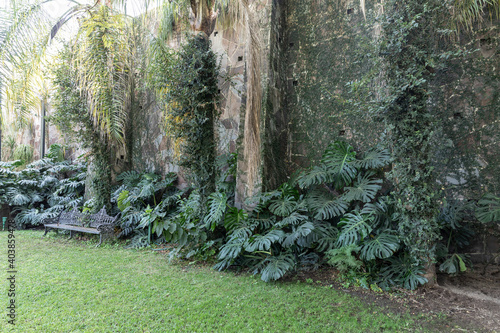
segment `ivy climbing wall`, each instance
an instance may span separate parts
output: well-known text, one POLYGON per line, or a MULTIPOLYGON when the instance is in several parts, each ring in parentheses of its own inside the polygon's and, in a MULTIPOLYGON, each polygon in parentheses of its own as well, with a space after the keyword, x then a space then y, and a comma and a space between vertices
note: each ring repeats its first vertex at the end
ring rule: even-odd
POLYGON ((356 62, 355 55, 358 45, 356 34, 363 33, 366 28, 361 25, 363 18, 358 5, 349 8, 337 1, 304 1, 290 0, 277 3, 273 30, 270 76, 271 80, 266 112, 266 151, 264 171, 265 187, 273 188, 282 182, 295 171, 316 162, 328 144, 336 140, 348 140, 357 147, 365 147, 375 144, 383 129, 370 117, 357 108, 345 93, 349 82, 356 80, 365 69, 362 64, 356 62))
MULTIPOLYGON (((265 109, 265 129, 263 178, 265 187, 272 190, 296 171, 317 161, 328 144, 336 140, 348 141, 361 151, 380 141, 384 128, 372 104, 384 90, 384 63, 375 68, 370 60, 377 49, 376 41, 382 30, 374 18, 385 9, 380 1, 367 1, 364 12, 357 1, 352 2, 307 0, 274 1, 273 16, 271 31, 270 80, 265 109), (373 79, 376 73, 380 74, 380 81, 373 79), (370 94, 358 94, 358 88, 370 94), (367 75, 371 75, 370 81, 363 81, 367 75)), ((447 194, 457 197, 476 198, 486 191, 500 193, 500 141, 499 68, 499 22, 487 22, 473 34, 465 33, 458 37, 451 37, 442 44, 444 57, 450 48, 461 53, 460 57, 449 55, 451 60, 443 59, 440 66, 432 69, 431 96, 429 107, 434 117, 442 122, 437 145, 441 147, 432 162, 436 167, 440 184, 447 194)))
MULTIPOLYGON (((219 85, 222 100, 220 107, 220 118, 217 125, 218 131, 218 150, 220 154, 236 152, 239 133, 240 111, 245 90, 246 42, 242 26, 237 25, 232 27, 225 27, 217 26, 210 38, 214 52, 218 55, 221 74, 219 85)), ((152 95, 142 93, 137 95, 137 104, 132 114, 132 131, 129 131, 130 152, 126 155, 125 159, 129 158, 133 169, 162 174, 173 172, 178 173, 181 186, 184 182, 184 172, 177 164, 178 156, 173 143, 166 130, 163 111, 159 109, 152 95)), ((178 37, 170 46, 177 48, 182 42, 182 37, 178 37)), ((123 163, 117 158, 117 164, 123 163)))

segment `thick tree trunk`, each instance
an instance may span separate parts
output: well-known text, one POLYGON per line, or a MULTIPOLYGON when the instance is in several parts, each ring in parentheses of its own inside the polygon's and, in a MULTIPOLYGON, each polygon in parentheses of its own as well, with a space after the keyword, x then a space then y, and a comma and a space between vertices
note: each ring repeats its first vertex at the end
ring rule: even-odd
POLYGON ((193 20, 191 23, 192 29, 195 31, 200 31, 205 33, 208 37, 214 32, 217 14, 214 10, 214 0, 210 6, 206 0, 190 0, 191 9, 193 14, 193 20))
POLYGON ((425 268, 425 272, 424 276, 428 281, 427 285, 425 286, 434 287, 438 285, 438 282, 437 284, 436 266, 435 264, 430 258, 425 268))

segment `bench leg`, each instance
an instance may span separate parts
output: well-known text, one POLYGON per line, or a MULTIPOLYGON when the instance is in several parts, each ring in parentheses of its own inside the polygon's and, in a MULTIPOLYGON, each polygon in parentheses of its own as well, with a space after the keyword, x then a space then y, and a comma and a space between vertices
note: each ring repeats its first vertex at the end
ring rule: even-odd
POLYGON ((49 230, 46 226, 45 228, 45 232, 43 236, 41 237, 44 237, 48 232, 49 230))
POLYGON ((70 231, 70 238, 69 236, 68 240, 72 239, 73 236, 72 231, 71 229, 70 231))
POLYGON ((102 234, 99 234, 100 238, 100 240, 98 244, 95 246, 98 247, 101 245, 102 241, 102 234))

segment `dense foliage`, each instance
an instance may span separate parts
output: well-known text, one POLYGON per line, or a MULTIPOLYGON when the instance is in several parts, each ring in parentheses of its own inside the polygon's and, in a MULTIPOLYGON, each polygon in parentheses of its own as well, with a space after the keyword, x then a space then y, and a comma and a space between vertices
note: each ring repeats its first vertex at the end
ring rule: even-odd
MULTIPOLYGON (((404 2, 389 0, 376 23, 380 30, 373 42, 362 46, 356 60, 373 67, 365 76, 350 84, 356 97, 349 102, 382 122, 385 130, 381 145, 359 155, 349 143, 337 141, 328 146, 319 164, 303 171, 276 190, 258 195, 249 205, 251 211, 234 207, 234 180, 236 176, 236 154, 216 165, 217 135, 215 129, 219 114, 219 66, 206 35, 190 36, 177 53, 166 47, 165 40, 153 39, 148 70, 150 87, 156 92, 158 105, 164 110, 167 133, 174 139, 180 166, 186 171, 189 188, 181 191, 176 186, 177 175, 130 171, 118 175, 116 187, 112 192, 111 156, 113 148, 127 141, 125 130, 134 93, 130 46, 123 16, 113 15, 110 6, 100 5, 90 9, 91 16, 82 18, 77 42, 65 49, 55 69, 54 115, 49 119, 85 149, 89 149, 92 163, 88 173, 92 180, 91 199, 83 209, 114 205, 121 213, 121 236, 133 236, 131 247, 149 246, 153 243, 171 243, 173 256, 215 256, 217 269, 240 268, 249 269, 266 281, 276 280, 293 271, 316 268, 325 262, 337 268, 345 280, 367 287, 400 285, 412 289, 427 281, 423 271, 433 272, 436 262, 442 272, 456 274, 467 269, 468 259, 460 253, 473 234, 465 220, 472 215, 485 224, 498 223, 500 198, 492 194, 486 195, 473 204, 445 197, 436 170, 443 142, 448 142, 437 114, 432 84, 438 71, 446 71, 447 61, 465 58, 469 54, 452 43, 437 44, 456 37, 449 19, 450 1, 425 0, 404 2)), ((86 166, 58 160, 57 146, 53 146, 46 158, 31 164, 33 149, 27 145, 12 146, 8 155, 22 161, 1 164, 0 203, 9 205, 19 226, 35 226, 59 212, 82 204, 86 166)), ((455 16, 455 23, 470 28, 472 20, 464 10, 464 15, 455 16)), ((492 1, 472 1, 481 6, 498 6, 492 1)))
MULTIPOLYGON (((436 261, 442 271, 452 273, 465 270, 465 258, 456 252, 467 245, 466 241, 471 235, 471 230, 463 220, 472 214, 473 209, 458 201, 459 196, 478 200, 462 187, 449 185, 450 168, 445 167, 455 155, 467 155, 466 151, 449 153, 454 144, 449 135, 457 135, 445 131, 443 127, 446 107, 462 113, 467 106, 459 103, 447 105, 440 94, 454 95, 460 83, 448 84, 454 68, 461 68, 459 63, 471 63, 471 54, 477 51, 475 45, 463 43, 460 38, 469 39, 463 28, 476 28, 485 11, 498 16, 498 3, 482 1, 463 2, 427 0, 423 1, 389 1, 385 3, 383 12, 372 11, 369 18, 367 34, 358 38, 359 47, 355 53, 356 63, 366 67, 366 72, 350 85, 354 104, 375 119, 382 122, 385 130, 381 140, 389 149, 393 158, 387 177, 394 186, 392 192, 393 206, 398 219, 397 228, 399 236, 409 251, 413 264, 426 266, 427 276, 434 283, 436 261)), ((465 168, 464 160, 454 158, 454 168, 465 168)), ((467 179, 465 187, 471 187, 473 175, 467 179)))
POLYGON ((405 271, 394 269, 388 273, 389 268, 400 264, 399 255, 405 252, 400 250, 400 239, 397 235, 397 227, 387 197, 382 194, 382 170, 390 161, 388 152, 379 147, 365 153, 359 158, 351 145, 339 141, 329 146, 322 158, 321 164, 301 173, 294 182, 283 184, 278 190, 260 195, 255 209, 250 213, 230 207, 224 217, 218 220, 227 233, 227 240, 218 253, 219 261, 215 268, 222 269, 236 265, 250 268, 255 273, 261 273, 263 281, 277 280, 287 273, 301 269, 312 269, 322 264, 325 257, 349 278, 362 280, 365 286, 383 272, 386 276, 386 287, 394 283, 407 285, 412 288, 425 280, 418 275, 420 268, 411 266, 405 271))
POLYGON ((54 95, 53 103, 55 111, 48 119, 59 128, 70 141, 77 142, 81 148, 90 150, 92 157, 92 166, 91 170, 92 174, 92 191, 95 197, 93 202, 98 210, 104 206, 109 206, 109 201, 111 189, 110 142, 103 137, 99 128, 95 123, 91 115, 89 103, 82 94, 80 85, 77 79, 77 71, 73 51, 68 47, 60 55, 60 61, 54 71, 55 76, 54 80, 54 84, 56 88, 54 95))
POLYGON ((209 194, 215 190, 216 172, 216 140, 215 125, 219 115, 219 93, 218 84, 219 70, 215 53, 210 48, 211 44, 207 37, 201 34, 194 37, 189 37, 177 54, 172 54, 161 45, 155 45, 151 74, 151 82, 156 91, 160 105, 165 109, 167 132, 175 141, 180 166, 186 169, 190 183, 199 191, 201 201, 205 203, 209 194))
POLYGON ((0 204, 8 205, 18 227, 27 227, 39 225, 46 219, 56 217, 62 210, 76 207, 82 204, 85 187, 86 169, 86 163, 71 163, 60 159, 62 146, 52 145, 44 159, 39 160, 25 166, 21 161, 5 162, 0 163, 0 204))

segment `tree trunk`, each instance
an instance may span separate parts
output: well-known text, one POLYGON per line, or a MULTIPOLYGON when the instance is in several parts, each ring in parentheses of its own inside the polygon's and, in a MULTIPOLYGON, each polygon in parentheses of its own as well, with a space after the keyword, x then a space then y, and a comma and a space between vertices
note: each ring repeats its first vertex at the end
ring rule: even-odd
POLYGON ((425 272, 424 276, 428 281, 426 285, 426 286, 433 287, 438 286, 437 279, 436 270, 436 266, 434 262, 429 258, 425 268, 425 272))
POLYGON ((211 1, 213 4, 209 5, 207 0, 190 0, 191 9, 194 17, 193 21, 191 23, 192 29, 195 31, 200 31, 205 33, 209 37, 213 32, 215 28, 215 24, 217 16, 217 12, 214 12, 214 7, 215 1, 211 1))

